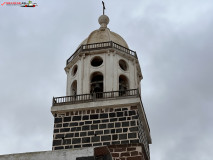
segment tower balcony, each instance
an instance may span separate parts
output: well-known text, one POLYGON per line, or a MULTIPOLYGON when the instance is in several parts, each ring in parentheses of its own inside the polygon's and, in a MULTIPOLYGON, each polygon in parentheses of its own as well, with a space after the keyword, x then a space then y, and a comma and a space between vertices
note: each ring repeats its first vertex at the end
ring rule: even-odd
POLYGON ((69 96, 57 97, 53 97, 52 107, 53 106, 57 106, 71 104, 83 103, 99 101, 114 99, 122 99, 132 97, 140 97, 138 89, 129 89, 131 90, 119 91, 101 92, 96 92, 89 94, 85 94, 69 96))
POLYGON ((94 43, 90 44, 82 45, 76 50, 70 58, 68 58, 66 63, 67 65, 77 56, 82 52, 87 51, 92 51, 104 49, 115 49, 120 51, 128 55, 130 55, 136 58, 137 60, 137 56, 136 51, 131 50, 112 41, 107 41, 109 42, 94 43))

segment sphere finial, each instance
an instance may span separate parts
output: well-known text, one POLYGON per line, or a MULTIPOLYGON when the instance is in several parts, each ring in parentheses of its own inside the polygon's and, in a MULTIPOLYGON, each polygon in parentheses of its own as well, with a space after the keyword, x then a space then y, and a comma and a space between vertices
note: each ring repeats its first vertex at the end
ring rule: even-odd
POLYGON ((101 15, 98 20, 99 24, 102 26, 99 28, 105 30, 103 29, 107 28, 107 24, 109 23, 109 17, 105 15, 101 15))

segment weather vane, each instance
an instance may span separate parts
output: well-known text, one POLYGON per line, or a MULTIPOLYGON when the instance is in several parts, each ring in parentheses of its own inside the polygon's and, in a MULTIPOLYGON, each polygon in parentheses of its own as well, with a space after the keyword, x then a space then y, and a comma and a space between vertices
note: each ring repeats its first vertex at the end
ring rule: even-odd
POLYGON ((105 6, 103 1, 102 0, 103 8, 103 16, 104 14, 105 6))

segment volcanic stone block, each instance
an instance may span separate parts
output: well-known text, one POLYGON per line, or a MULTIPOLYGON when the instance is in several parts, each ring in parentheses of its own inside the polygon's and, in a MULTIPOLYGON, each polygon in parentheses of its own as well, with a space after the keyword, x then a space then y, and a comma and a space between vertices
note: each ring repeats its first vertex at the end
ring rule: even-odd
POLYGON ((129 116, 136 115, 136 113, 134 109, 133 111, 129 111, 129 116))
POLYGON ((115 125, 115 127, 121 127, 121 123, 120 122, 116 122, 115 125))
POLYGON ((124 140, 120 142, 122 143, 120 144, 129 144, 129 140, 124 140))
POLYGON ((62 126, 61 122, 60 124, 56 124, 57 129, 58 128, 62 127, 62 126))
POLYGON ((123 117, 119 118, 119 121, 125 121, 126 119, 126 117, 123 117))
POLYGON ((64 146, 66 144, 71 144, 71 139, 66 139, 64 140, 63 141, 64 146))
POLYGON ((129 122, 128 121, 126 122, 122 122, 122 127, 128 127, 129 126, 129 122))
POLYGON ((113 145, 120 144, 120 141, 112 141, 112 143, 113 145))
POLYGON ((106 124, 99 124, 99 129, 103 129, 106 128, 106 124))
POLYGON ((110 122, 116 122, 117 120, 117 118, 112 118, 111 117, 110 122))
POLYGON ((76 122, 72 123, 70 123, 70 127, 74 126, 78 126, 78 123, 76 122))
POLYGON ((136 125, 136 121, 132 121, 130 122, 131 126, 135 126, 136 125))
POLYGON ((109 113, 109 117, 111 117, 111 118, 116 116, 116 114, 114 113, 109 113))
POLYGON ((102 146, 102 143, 94 143, 93 146, 102 146))
POLYGON ((110 130, 104 130, 104 134, 109 134, 110 132, 110 130))
POLYGON ((89 120, 89 115, 84 115, 83 118, 83 120, 89 120))
POLYGON ((70 128, 63 128, 59 130, 61 131, 59 132, 69 132, 70 130, 70 128))
POLYGON ((103 134, 103 130, 99 130, 101 131, 95 131, 96 136, 97 135, 99 135, 103 134))
POLYGON ((71 121, 71 117, 64 117, 64 122, 68 122, 71 121))
POLYGON ((123 112, 117 112, 117 117, 122 117, 123 116, 123 112))
POLYGON ((93 130, 98 129, 98 125, 91 125, 91 130, 93 130))
POLYGON ((60 138, 64 138, 64 134, 58 134, 54 137, 57 139, 60 138))
POLYGON ((137 134, 135 133, 128 133, 128 138, 137 138, 137 134))
POLYGON ((123 128, 123 132, 128 132, 128 128, 123 128))
POLYGON ((95 131, 89 131, 88 134, 88 136, 96 134, 93 132, 95 131))
POLYGON ((69 123, 65 123, 64 122, 63 127, 68 127, 69 125, 69 123))
POLYGON ((67 133, 65 136, 65 138, 74 137, 74 133, 67 133))
POLYGON ((106 113, 102 113, 104 114, 100 114, 100 118, 108 118, 108 114, 106 113))
POLYGON ((62 140, 53 140, 53 146, 57 146, 62 144, 62 140))
POLYGON ((79 133, 75 133, 75 137, 79 137, 79 133))
POLYGON ((90 137, 85 137, 83 138, 82 139, 82 143, 90 143, 90 137))
MULTIPOLYGON (((93 145, 91 144, 83 144, 82 147, 91 147, 93 145)), ((88 159, 87 158, 87 160, 88 160, 88 159)))
POLYGON ((81 143, 81 138, 73 138, 72 140, 72 144, 76 144, 81 143))
POLYGON ((134 139, 136 140, 130 140, 130 143, 139 143, 139 139, 134 139))
POLYGON ((103 135, 105 136, 101 136, 101 141, 110 141, 111 139, 111 135, 103 135))
POLYGON ((118 139, 118 135, 112 135, 112 140, 117 140, 118 139))
POLYGON ((63 146, 58 146, 60 147, 55 147, 55 150, 65 149, 64 148, 63 146))
POLYGON ((55 122, 53 123, 61 123, 62 122, 62 118, 55 118, 55 122))
POLYGON ((111 133, 115 133, 115 129, 111 129, 111 133))
POLYGON ((92 121, 85 121, 85 124, 92 124, 92 121))
POLYGON ((116 133, 122 133, 122 128, 118 128, 120 129, 116 129, 116 133))
POLYGON ((84 126, 82 126, 82 131, 89 130, 90 130, 90 126, 88 125, 84 126))
POLYGON ((131 132, 138 131, 138 127, 131 127, 130 130, 131 132))
POLYGON ((72 121, 80 121, 81 120, 81 116, 73 116, 72 121))
POLYGON ((59 133, 59 129, 54 129, 54 133, 59 133))
POLYGON ((114 128, 114 123, 109 123, 108 126, 108 128, 114 128))
POLYGON ((106 123, 109 122, 109 119, 104 119, 103 118, 102 123, 106 123))
POLYGON ((81 148, 81 145, 74 145, 74 148, 81 148))
POLYGON ((100 136, 95 136, 93 137, 92 138, 92 142, 100 142, 100 136))
POLYGON ((93 123, 94 124, 100 123, 100 120, 94 120, 93 123))
POLYGON ((80 132, 80 135, 81 137, 86 136, 87 132, 80 132))
POLYGON ((98 114, 92 114, 94 115, 90 115, 90 119, 98 119, 99 118, 98 114))
POLYGON ((119 140, 127 139, 127 134, 119 134, 119 140))

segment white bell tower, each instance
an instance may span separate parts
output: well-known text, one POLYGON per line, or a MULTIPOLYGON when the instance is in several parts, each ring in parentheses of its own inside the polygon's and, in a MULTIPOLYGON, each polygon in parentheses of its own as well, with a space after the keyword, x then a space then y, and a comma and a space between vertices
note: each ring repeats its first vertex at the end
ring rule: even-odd
MULTIPOLYGON (((53 98, 53 104, 51 111, 55 118, 53 140, 53 150, 82 148, 89 147, 104 147, 111 155, 112 159, 125 158, 142 159, 146 160, 150 159, 149 152, 149 144, 151 144, 151 137, 148 123, 140 96, 141 91, 139 82, 143 79, 136 51, 130 50, 125 40, 119 35, 111 31, 107 26, 109 22, 109 17, 103 14, 98 19, 100 25, 99 29, 95 30, 81 43, 77 49, 67 61, 65 69, 67 76, 67 83, 66 96, 53 98)), ((99 156, 104 156, 104 154, 99 156)))

